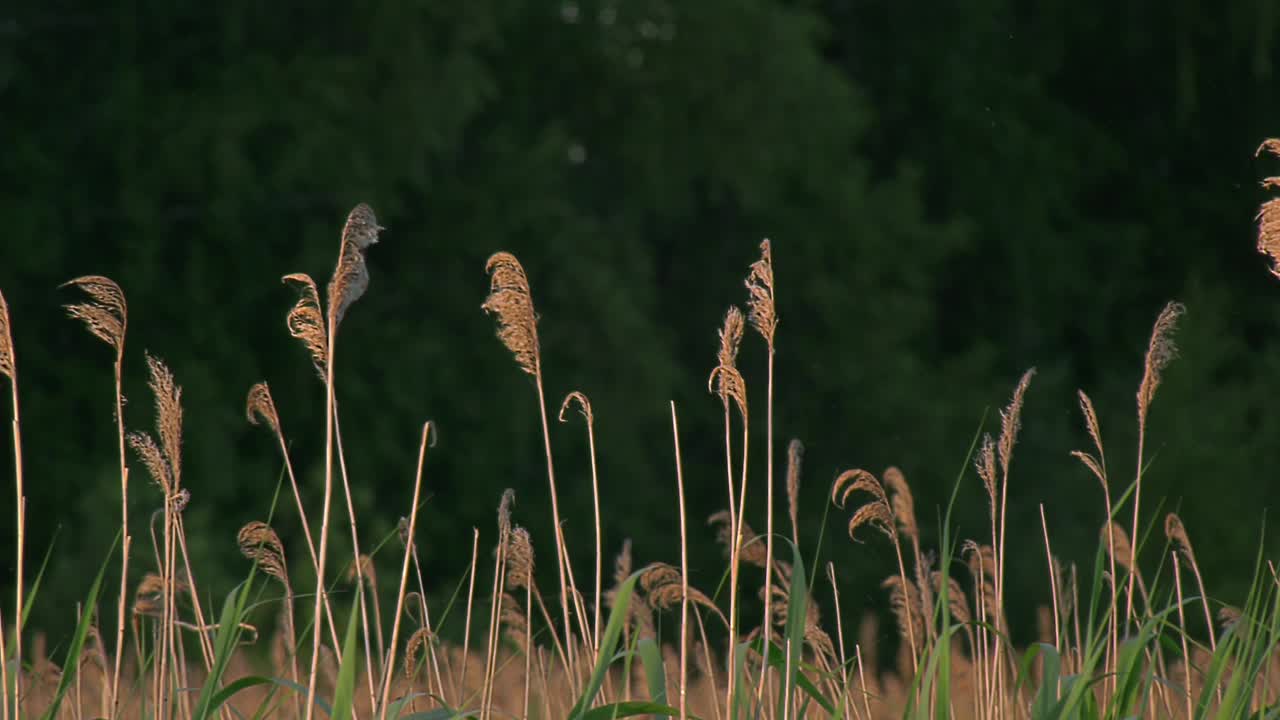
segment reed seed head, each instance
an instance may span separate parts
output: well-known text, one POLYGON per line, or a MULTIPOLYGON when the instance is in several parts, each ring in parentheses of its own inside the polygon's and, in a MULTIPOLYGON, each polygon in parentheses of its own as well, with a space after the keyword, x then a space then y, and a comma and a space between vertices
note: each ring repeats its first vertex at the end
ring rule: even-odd
MULTIPOLYGON (((1269 258, 1272 266, 1269 271, 1280 278, 1280 198, 1274 198, 1263 203, 1256 218, 1258 225, 1257 250, 1269 258)), ((1255 155, 1266 152, 1280 157, 1280 139, 1268 139, 1260 145, 1255 155)), ((1264 178, 1261 184, 1266 189, 1280 189, 1280 177, 1272 176, 1264 178)))
POLYGON ((1085 420, 1086 427, 1093 442, 1100 458, 1104 456, 1103 443, 1101 438, 1100 427, 1096 411, 1092 402, 1088 395, 1082 390, 1078 390, 1077 393, 1082 414, 1085 420))
POLYGON ((357 568, 357 563, 353 562, 348 568, 346 577, 349 582, 355 582, 359 579, 362 578, 367 588, 375 590, 377 586, 377 579, 376 568, 370 555, 362 553, 358 559, 358 571, 357 568))
POLYGON ((1108 529, 1111 533, 1111 542, 1114 546, 1114 559, 1117 564, 1127 570, 1131 570, 1130 557, 1132 549, 1129 536, 1122 526, 1114 522, 1110 522, 1103 525, 1100 536, 1104 545, 1108 545, 1108 529))
POLYGON ((770 241, 766 239, 760 244, 761 258, 751 265, 749 274, 745 282, 749 292, 748 309, 750 322, 765 340, 771 351, 774 347, 774 339, 778 322, 777 318, 774 294, 774 277, 770 241))
POLYGON ((530 586, 533 582, 534 560, 534 553, 529 532, 525 528, 517 526, 510 531, 508 542, 506 571, 507 575, 506 584, 513 589, 522 589, 530 586))
POLYGON ((1140 426, 1145 427, 1146 418, 1151 403, 1162 378, 1162 372, 1177 355, 1177 347, 1173 338, 1179 318, 1185 313, 1185 307, 1180 303, 1171 301, 1162 310, 1154 324, 1144 363, 1144 372, 1137 396, 1139 421, 1140 426))
POLYGON ((407 642, 405 653, 404 666, 404 672, 407 677, 412 677, 417 667, 418 659, 427 643, 431 641, 432 634, 426 627, 421 627, 410 636, 407 642))
POLYGON ((726 313, 719 335, 718 365, 713 370, 708 381, 708 390, 719 395, 726 407, 731 400, 735 403, 745 421, 748 415, 745 380, 735 365, 744 330, 744 321, 741 311, 734 305, 726 313))
POLYGON ((328 299, 331 316, 330 333, 334 332, 351 305, 363 296, 369 286, 369 276, 365 258, 365 249, 378 242, 378 233, 385 228, 378 225, 373 211, 367 204, 361 203, 351 210, 344 227, 338 263, 328 288, 328 299))
POLYGON ((237 541, 241 554, 255 562, 264 573, 279 580, 287 590, 290 586, 284 548, 276 532, 268 525, 260 521, 251 521, 242 527, 237 534, 237 541))
POLYGON ((588 398, 581 392, 576 390, 569 393, 562 402, 558 417, 561 422, 567 422, 566 414, 572 404, 577 403, 580 411, 588 424, 592 426, 594 418, 591 404, 588 398))
POLYGON ((996 507, 997 491, 997 472, 995 454, 995 442, 989 433, 984 433, 983 439, 974 461, 977 473, 982 481, 988 496, 990 512, 994 515, 996 507))
POLYGON ((275 434, 280 432, 279 418, 269 387, 266 382, 260 382, 253 385, 249 390, 246 401, 246 416, 249 422, 254 425, 265 423, 275 434))
POLYGON ((1001 431, 998 445, 999 459, 1004 472, 1008 473, 1012 455, 1021 425, 1021 414, 1026 392, 1036 371, 1034 367, 1027 370, 1021 378, 1016 388, 1009 404, 1001 413, 1001 431))
POLYGON ((8 305, 2 292, 0 292, 0 374, 8 378, 11 383, 16 382, 15 378, 16 370, 14 347, 12 339, 10 318, 8 305))
POLYGON ((62 287, 77 287, 89 296, 89 302, 64 305, 70 317, 81 320, 89 331, 116 351, 117 359, 122 358, 127 324, 127 306, 124 293, 114 281, 106 277, 90 275, 79 277, 65 283, 62 287))
POLYGON ((505 541, 509 534, 512 526, 511 519, 511 508, 514 503, 515 494, 513 489, 509 488, 503 491, 498 510, 498 518, 499 536, 501 541, 505 541))
POLYGON ((299 295, 298 299, 287 315, 286 322, 290 335, 303 343, 312 359, 313 365, 322 380, 326 377, 328 335, 315 281, 308 275, 300 273, 283 276, 282 281, 295 287, 299 295))
POLYGON ((792 527, 798 532, 798 498, 804 450, 803 444, 797 439, 793 438, 788 445, 786 479, 786 486, 788 501, 788 506, 792 527))
POLYGON ((540 353, 537 332, 537 316, 534 309, 528 278, 522 266, 515 256, 507 252, 498 252, 490 257, 486 264, 486 271, 490 276, 490 292, 481 308, 487 313, 498 317, 498 337, 514 356, 518 365, 528 374, 538 376, 540 369, 540 353))
POLYGON ((918 539, 919 535, 914 509, 914 501, 909 487, 902 472, 896 467, 890 467, 884 472, 883 476, 885 483, 893 493, 892 500, 892 505, 900 530, 909 537, 918 539))

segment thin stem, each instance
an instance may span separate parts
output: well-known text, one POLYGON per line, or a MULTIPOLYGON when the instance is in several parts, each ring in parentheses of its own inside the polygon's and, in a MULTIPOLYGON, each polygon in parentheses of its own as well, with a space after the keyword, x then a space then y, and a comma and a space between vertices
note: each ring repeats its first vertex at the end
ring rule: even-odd
POLYGON ((574 602, 577 594, 573 584, 558 506, 557 493, 541 369, 539 364, 535 377, 543 434, 545 455, 553 517, 561 597, 561 603, 566 639, 570 651, 569 660, 571 664, 569 670, 571 688, 576 686, 577 673, 573 671, 576 644, 571 641, 572 629, 569 612, 570 603, 574 602))
POLYGON ((1044 503, 1040 503, 1039 510, 1045 544, 1047 562, 1050 579, 1051 591, 1054 619, 1054 635, 1055 649, 1061 652, 1062 648, 1061 637, 1061 623, 1059 601, 1059 590, 1053 556, 1051 550, 1044 507, 1044 503))
MULTIPOLYGON (((314 620, 313 647, 307 697, 305 720, 313 720, 314 714, 321 640, 322 604, 325 591, 324 578, 327 556, 333 478, 334 414, 334 339, 331 332, 327 345, 326 376, 326 437, 325 460, 325 482, 321 529, 313 616, 314 620)), ((328 327, 332 329, 334 325, 332 311, 328 327)))
POLYGON ((122 562, 120 577, 120 588, 117 607, 117 628, 114 664, 111 684, 109 689, 110 717, 115 718, 118 712, 120 673, 123 654, 128 586, 129 552, 131 541, 128 531, 128 470, 126 462, 125 433, 122 411, 123 402, 122 381, 122 359, 123 343, 114 365, 115 387, 115 417, 117 426, 121 484, 122 562))
POLYGON ((465 697, 466 679, 466 673, 469 655, 469 645, 471 630, 471 623, 478 557, 479 532, 478 528, 473 528, 473 550, 469 574, 470 574, 467 601, 464 624, 464 632, 463 649, 458 685, 458 693, 454 704, 460 707, 465 697))
POLYGON ((593 648, 598 654, 600 646, 601 607, 602 585, 602 526, 600 509, 599 488, 593 418, 588 416, 587 422, 592 481, 595 539, 595 574, 593 633, 592 640, 593 648))
MULTIPOLYGON (((766 451, 767 456, 766 551, 764 598, 764 611, 762 624, 763 634, 763 646, 766 658, 770 647, 772 619, 771 611, 772 599, 773 554, 774 532, 773 526, 774 510, 774 444, 773 431, 774 369, 775 353, 772 340, 769 340, 767 370, 766 451)), ((761 697, 768 672, 768 662, 763 664, 756 697, 761 697)))
POLYGON ((425 456, 431 424, 427 422, 423 426, 409 522, 408 535, 403 559, 390 645, 391 657, 382 670, 384 676, 381 700, 378 706, 384 719, 387 717, 387 709, 392 676, 395 664, 394 655, 398 642, 401 618, 408 581, 409 569, 415 533, 425 456))
POLYGON ((349 522, 356 579, 366 660, 366 675, 371 707, 377 702, 374 677, 375 667, 372 661, 373 655, 370 640, 368 613, 368 605, 373 604, 377 622, 375 627, 378 653, 376 657, 381 661, 384 650, 379 607, 376 587, 366 588, 366 580, 357 532, 357 524, 350 487, 337 408, 335 397, 334 406, 334 428, 336 449, 349 522), (372 604, 366 596, 366 593, 372 597, 372 604))
POLYGON ((738 544, 737 540, 738 514, 735 491, 731 439, 731 420, 729 399, 727 395, 722 397, 724 413, 726 469, 728 482, 729 522, 731 537, 729 543, 730 565, 730 582, 729 593, 730 605, 728 635, 727 671, 725 708, 727 717, 733 717, 733 699, 735 680, 737 629, 738 544))
MULTIPOLYGON (((301 494, 282 429, 277 421, 275 433, 282 455, 299 516, 300 521, 313 569, 319 577, 320 567, 307 516, 301 498, 301 494)), ((323 607, 329 626, 332 645, 336 648, 341 647, 337 634, 330 604, 326 595, 323 599, 323 607)), ((320 632, 319 625, 314 630, 320 632)))
POLYGON ((678 424, 675 405, 673 400, 670 404, 671 411, 678 491, 680 527, 682 595, 681 602, 679 702, 680 719, 684 720, 687 716, 687 661, 688 621, 688 598, 689 594, 688 577, 687 528, 685 502, 685 495, 679 438, 678 424))
POLYGON ((15 588, 16 603, 14 640, 17 665, 14 675, 14 717, 17 717, 22 698, 21 691, 22 639, 24 612, 24 562, 26 498, 24 491, 23 468, 17 371, 16 366, 12 368, 11 380, 12 420, 12 433, 14 454, 17 518, 16 579, 15 588))
POLYGON ((1130 621, 1133 615, 1134 595, 1137 574, 1136 553, 1139 536, 1139 513, 1145 439, 1145 429, 1146 423, 1145 412, 1139 412, 1139 423, 1137 461, 1132 528, 1130 535, 1131 540, 1129 564, 1130 574, 1128 586, 1126 606, 1126 624, 1130 621))
POLYGON ((1183 656, 1184 682, 1184 695, 1186 707, 1186 716, 1189 720, 1194 717, 1192 706, 1190 669, 1191 665, 1191 657, 1188 649, 1186 625, 1183 606, 1183 597, 1181 573, 1178 553, 1175 549, 1172 553, 1179 622, 1181 633, 1181 641, 1183 656))
POLYGON ((831 586, 833 597, 833 606, 836 617, 838 647, 841 672, 841 702, 846 720, 850 714, 850 708, 848 700, 848 676, 845 651, 845 645, 839 596, 833 562, 827 561, 827 575, 831 586))

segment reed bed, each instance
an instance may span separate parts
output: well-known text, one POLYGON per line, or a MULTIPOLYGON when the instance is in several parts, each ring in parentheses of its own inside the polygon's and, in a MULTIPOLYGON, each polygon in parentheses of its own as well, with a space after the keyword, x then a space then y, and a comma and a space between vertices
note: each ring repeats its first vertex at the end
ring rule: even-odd
MULTIPOLYGON (((366 259, 382 231, 372 209, 362 203, 347 216, 326 294, 308 274, 284 275, 299 299, 281 314, 315 371, 327 403, 321 515, 308 518, 282 416, 265 381, 248 389, 245 416, 269 432, 284 469, 285 500, 234 532, 249 572, 234 588, 201 588, 189 559, 183 513, 190 499, 182 473, 183 388, 161 358, 145 353, 155 417, 153 430, 126 429, 120 414, 128 316, 124 290, 108 278, 88 275, 66 283, 87 297, 66 312, 112 350, 122 525, 110 553, 121 553, 122 576, 113 602, 103 563, 79 607, 72 641, 51 659, 45 637, 22 626, 39 582, 25 583, 25 504, 17 365, 7 305, 0 294, 0 374, 9 382, 15 463, 16 596, 0 618, 1 718, 316 718, 440 719, 653 717, 790 720, 802 718, 1165 718, 1274 717, 1280 700, 1280 581, 1273 562, 1259 554, 1249 593, 1230 602, 1208 597, 1191 533, 1175 513, 1143 525, 1147 425, 1165 370, 1177 356, 1175 337, 1183 306, 1173 301, 1157 313, 1146 347, 1136 396, 1137 462, 1131 473, 1109 464, 1095 406, 1084 389, 1077 397, 1086 449, 1063 451, 1096 481, 1098 540, 1092 563, 1068 564, 1055 555, 1043 504, 1040 515, 1049 603, 1038 609, 1040 642, 1018 648, 1009 642, 1008 496, 1022 491, 1013 462, 1035 369, 1018 378, 993 430, 976 437, 967 468, 986 497, 989 520, 979 537, 956 537, 945 507, 937 547, 925 547, 910 483, 901 470, 850 468, 831 479, 828 496, 851 541, 886 543, 894 558, 881 586, 897 627, 896 660, 882 666, 876 617, 842 615, 837 565, 816 566, 798 528, 814 510, 799 507, 804 445, 797 438, 787 443, 784 482, 775 483, 774 370, 784 288, 775 288, 773 246, 766 240, 745 275, 745 311, 732 304, 725 313, 707 387, 723 414, 725 509, 702 521, 687 517, 678 407, 670 403, 673 456, 669 499, 680 530, 667 555, 640 563, 627 543, 611 558, 602 543, 594 413, 586 394, 570 390, 559 407, 562 424, 578 409, 588 441, 595 541, 592 568, 575 568, 564 534, 533 290, 518 258, 502 251, 488 259, 490 291, 480 307, 496 320, 497 337, 529 379, 542 433, 552 538, 536 538, 517 523, 510 489, 498 501, 495 525, 474 530, 470 566, 449 607, 430 607, 416 540, 435 429, 425 423, 393 550, 378 557, 361 540, 346 465, 336 398, 338 329, 371 285, 366 259), (297 512, 315 586, 298 587, 271 517, 297 512), (689 582, 688 546, 713 539, 724 547, 723 583, 712 593, 689 582), (153 482, 141 490, 156 509, 143 531, 129 521, 130 451, 153 482), (752 468, 748 395, 763 398, 764 468, 752 468), (759 390, 737 368, 741 352, 763 352, 768 364, 759 390), (746 522, 749 493, 766 495, 763 535, 746 522), (1164 536, 1163 562, 1155 569, 1139 567, 1143 538, 1157 545, 1164 536), (335 522, 346 524, 354 552, 343 558, 331 550, 335 522), (274 631, 266 638, 252 622, 267 606, 275 611, 274 631), (553 561, 555 585, 540 586, 535 567, 553 561), (742 599, 759 595, 764 615, 745 618, 742 599), (147 569, 143 581, 131 589, 122 578, 138 562, 147 569), (763 570, 760 587, 744 587, 743 566, 763 570), (391 609, 377 602, 385 587, 396 593, 391 609), (331 512, 341 488, 346 518, 331 512)), ((1272 199, 1258 212, 1258 250, 1280 264, 1280 199, 1272 199)), ((1271 140, 1258 150, 1280 156, 1280 141, 1271 140)))

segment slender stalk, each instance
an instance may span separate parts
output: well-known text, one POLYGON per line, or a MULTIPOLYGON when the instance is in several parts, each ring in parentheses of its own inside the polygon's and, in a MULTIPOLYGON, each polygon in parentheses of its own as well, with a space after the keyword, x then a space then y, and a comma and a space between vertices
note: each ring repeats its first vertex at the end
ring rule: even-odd
MULTIPOLYGON (((763 620, 761 626, 763 630, 763 646, 767 657, 771 638, 772 616, 772 586, 774 530, 773 526, 774 512, 774 444, 773 432, 774 370, 775 352, 771 339, 768 346, 767 375, 766 443, 767 466, 766 473, 767 500, 766 505, 766 553, 763 620)), ((762 697, 765 681, 768 676, 768 662, 763 664, 756 697, 762 697)))
POLYGON ((110 701, 110 717, 117 717, 118 711, 120 675, 123 654, 128 588, 129 549, 131 544, 128 529, 128 480, 129 474, 126 462, 125 433, 122 410, 123 403, 122 380, 122 344, 114 366, 115 394, 115 416, 118 434, 118 444, 121 484, 121 530, 123 538, 121 560, 120 587, 117 608, 117 626, 114 665, 109 693, 110 701))
POLYGON ((399 636, 400 624, 407 585, 418 511, 423 469, 431 424, 427 422, 423 426, 409 522, 408 536, 403 560, 396 608, 393 624, 390 647, 391 656, 383 669, 383 684, 381 700, 378 706, 382 718, 386 719, 391 680, 395 665, 394 658, 399 636))
POLYGON ((369 629, 368 607, 371 603, 374 607, 376 623, 377 656, 381 662, 384 650, 379 607, 376 587, 366 588, 367 579, 364 572, 363 561, 358 538, 356 517, 350 487, 337 408, 335 398, 334 415, 334 426, 336 450, 346 505, 353 548, 353 556, 366 660, 366 676, 371 707, 375 705, 377 700, 374 676, 375 671, 382 672, 372 662, 373 654, 369 629), (366 595, 372 596, 372 601, 366 595))
POLYGON ((1183 694, 1185 699, 1186 718, 1190 719, 1194 717, 1192 706, 1190 666, 1191 668, 1191 656, 1188 649, 1186 624, 1184 616, 1182 582, 1178 554, 1175 549, 1172 554, 1177 602, 1183 658, 1184 680, 1183 694))
POLYGON ((833 562, 827 561, 827 575, 831 586, 833 597, 833 606, 836 617, 838 646, 841 672, 840 684, 841 692, 841 702, 846 720, 849 718, 850 712, 848 693, 848 675, 845 651, 845 645, 839 596, 833 562))
MULTIPOLYGON (((286 473, 289 479, 304 536, 314 572, 320 576, 320 567, 315 546, 306 512, 301 499, 301 495, 296 476, 282 428, 277 424, 275 433, 285 465, 286 473)), ((330 631, 332 645, 336 648, 341 647, 337 634, 330 604, 326 595, 323 599, 323 607, 330 631)), ((320 633, 320 628, 317 624, 314 632, 320 633)))
POLYGON ((685 720, 687 716, 687 677, 688 599, 689 594, 688 575, 687 526, 685 503, 685 495, 679 438, 678 424, 674 400, 670 404, 671 411, 678 491, 680 527, 682 596, 681 602, 679 703, 680 719, 685 720))
POLYGON ((532 640, 532 613, 533 581, 530 573, 525 582, 526 592, 526 602, 525 653, 525 673, 523 695, 523 709, 522 716, 523 720, 529 720, 529 711, 532 653, 533 649, 532 640))
MULTIPOLYGON (((334 426, 334 356, 335 340, 331 334, 327 342, 326 379, 326 437, 325 460, 325 482, 315 595, 313 616, 314 624, 312 656, 307 696, 305 720, 312 720, 314 714, 321 640, 322 607, 325 590, 324 581, 329 534, 329 524, 333 482, 334 426)), ((329 327, 333 327, 333 315, 331 311, 329 327)))
POLYGON ((4 633, 4 623, 3 612, 0 610, 0 699, 0 719, 5 720, 9 720, 10 714, 10 702, 7 663, 4 650, 7 646, 4 633))
POLYGON ((599 653, 600 643, 602 581, 602 527, 600 510, 599 487, 593 419, 589 417, 587 422, 592 482, 595 537, 595 571, 594 610, 592 644, 595 652, 599 653))
POLYGON ((22 635, 24 612, 24 563, 26 498, 24 491, 23 467, 17 371, 15 363, 11 370, 12 434, 14 453, 17 518, 17 533, 15 591, 16 602, 14 642, 17 665, 14 675, 14 717, 17 718, 22 698, 21 689, 22 635))
POLYGON ((859 681, 866 715, 869 718, 873 718, 869 704, 870 693, 867 691, 860 645, 855 644, 855 651, 858 668, 859 681))
POLYGON ((576 655, 576 644, 571 640, 572 628, 570 617, 570 604, 575 602, 577 592, 572 579, 572 571, 569 566, 567 546, 565 542, 558 504, 558 500, 546 407, 545 396, 540 365, 536 369, 535 378, 544 442, 544 448, 553 516, 564 628, 569 651, 571 687, 576 685, 576 675, 574 662, 576 655))
POLYGON ((1125 624, 1132 621, 1136 578, 1137 574, 1136 553, 1139 537, 1139 508, 1142 478, 1145 438, 1145 414, 1139 418, 1136 482, 1134 494, 1134 506, 1132 523, 1129 564, 1130 572, 1127 592, 1125 624))
POLYGON ((504 529, 500 536, 497 551, 495 555, 495 572, 487 642, 485 674, 482 690, 480 720, 489 720, 492 716, 492 694, 496 671, 497 657, 499 646, 499 628, 503 595, 506 553, 508 536, 504 529))
POLYGON ((734 670, 736 666, 737 622, 738 550, 738 513, 734 483, 733 461, 731 439, 731 418, 728 395, 722 396, 724 415, 726 467, 728 482, 729 517, 730 531, 733 535, 729 542, 730 566, 730 585, 729 589, 730 609, 729 616, 725 716, 733 718, 732 704, 736 678, 734 670))
POLYGON ((469 656, 469 645, 471 630, 471 623, 478 557, 479 532, 478 528, 473 528, 473 550, 469 573, 469 585, 464 624, 463 650, 458 681, 458 693, 454 705, 461 706, 465 697, 467 663, 469 656))
POLYGON ((1051 595, 1054 619, 1054 635, 1055 649, 1061 653, 1062 648, 1061 635, 1061 624, 1059 601, 1059 590, 1056 572, 1047 529, 1047 523, 1045 515, 1044 504, 1040 503, 1039 508, 1040 516, 1045 544, 1047 565, 1050 578, 1051 595))
MULTIPOLYGON (((426 599, 425 586, 422 579, 422 571, 415 543, 411 542, 410 544, 415 572, 419 589, 418 593, 424 625, 431 637, 435 638, 435 632, 432 625, 426 599)), ((427 648, 432 666, 435 672, 437 683, 437 689, 440 699, 445 698, 444 679, 437 656, 434 642, 428 641, 427 648)), ((448 658, 446 654, 446 663, 448 658)))

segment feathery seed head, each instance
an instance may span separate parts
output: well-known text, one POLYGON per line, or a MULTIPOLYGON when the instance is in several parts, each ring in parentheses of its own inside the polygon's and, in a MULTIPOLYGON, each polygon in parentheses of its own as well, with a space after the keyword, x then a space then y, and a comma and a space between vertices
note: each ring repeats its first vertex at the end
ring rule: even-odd
POLYGON ((122 358, 127 324, 127 308, 124 293, 114 281, 106 277, 89 275, 76 278, 63 284, 62 287, 72 286, 81 289, 89 296, 90 302, 64 305, 70 317, 81 320, 92 334, 112 347, 117 352, 117 359, 122 358))
POLYGON ((411 678, 416 670, 419 656, 423 648, 432 638, 432 634, 426 627, 422 627, 417 630, 409 637, 405 651, 404 670, 406 676, 411 678))
POLYGON ((1013 451, 1020 428, 1021 414, 1026 392, 1036 371, 1034 367, 1027 370, 1021 378, 1017 386, 1009 404, 1001 413, 1001 431, 998 445, 999 459, 1004 472, 1008 473, 1013 451))
POLYGON ((329 309, 331 314, 330 332, 334 331, 351 305, 365 293, 370 282, 364 254, 367 248, 378 241, 378 232, 385 229, 378 225, 372 209, 362 202, 350 212, 342 234, 342 242, 337 266, 328 288, 329 309))
POLYGON ((890 467, 884 472, 883 476, 885 483, 893 493, 892 505, 900 530, 909 537, 918 538, 918 529, 914 512, 914 501, 909 487, 902 472, 896 467, 890 467))
POLYGON ((747 402, 744 378, 736 367, 736 360, 744 330, 744 321, 741 311, 735 306, 731 306, 725 316, 723 326, 719 333, 718 365, 711 373, 708 383, 708 390, 718 394, 726 405, 732 400, 737 406, 743 418, 747 418, 747 402))
POLYGON ((790 518, 793 529, 798 530, 798 498, 804 449, 803 444, 797 439, 793 438, 789 443, 787 456, 786 485, 790 518))
POLYGON ((1144 363, 1144 372, 1137 396, 1140 427, 1145 425, 1148 411, 1157 389, 1162 380, 1162 372, 1177 355, 1177 348, 1173 338, 1179 318, 1185 313, 1185 306, 1172 300, 1162 310, 1154 324, 1144 363))
POLYGON ((310 276, 301 273, 283 276, 282 281, 288 284, 293 283, 299 294, 298 300, 286 317, 287 326, 291 336, 302 341, 312 359, 313 365, 322 381, 326 376, 328 335, 323 313, 321 309, 316 284, 310 276))
POLYGON ((2 292, 0 292, 0 374, 9 378, 11 382, 15 382, 16 365, 14 357, 14 351, 8 305, 2 292))
POLYGON ((507 585, 513 589, 522 589, 530 586, 534 569, 534 553, 529 532, 523 527, 517 526, 510 530, 507 553, 507 585))
MULTIPOLYGON (((1269 258, 1272 265, 1270 271, 1280 278, 1280 198, 1274 198, 1263 203, 1256 217, 1258 224, 1257 250, 1269 258)), ((1266 152, 1280 157, 1280 139, 1268 139, 1260 145, 1255 155, 1266 152)), ((1268 189, 1280 189, 1280 177, 1265 177, 1261 185, 1268 189)))
POLYGON ((514 490, 508 487, 502 494, 498 511, 498 523, 500 540, 505 541, 511 530, 511 507, 514 503, 514 490))
POLYGON ((264 423, 270 427, 273 432, 280 432, 279 418, 267 382, 260 382, 253 385, 249 390, 246 401, 246 416, 249 422, 254 425, 264 423))
POLYGON ((745 282, 749 295, 748 305, 750 322, 765 340, 769 348, 773 350, 776 328, 778 323, 774 296, 774 277, 770 241, 766 239, 761 242, 761 258, 751 265, 749 275, 745 282))
POLYGON ((268 525, 260 521, 251 521, 242 527, 237 535, 237 541, 241 554, 258 564, 264 573, 279 580, 288 589, 289 583, 286 558, 283 546, 276 532, 268 525))
POLYGON ((518 365, 527 373, 535 376, 539 373, 540 354, 537 333, 537 316, 534 310, 529 283, 524 269, 515 256, 507 252, 498 252, 489 258, 486 264, 486 271, 490 276, 490 293, 481 307, 486 313, 496 315, 498 322, 498 337, 514 355, 518 365))

